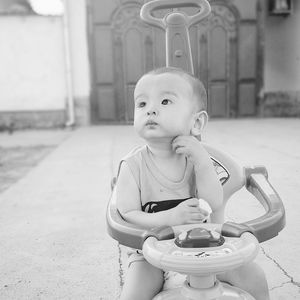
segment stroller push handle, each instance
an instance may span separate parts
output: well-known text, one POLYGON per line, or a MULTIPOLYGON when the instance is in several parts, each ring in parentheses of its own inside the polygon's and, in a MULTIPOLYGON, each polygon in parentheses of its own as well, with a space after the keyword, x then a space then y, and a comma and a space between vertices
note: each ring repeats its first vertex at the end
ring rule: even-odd
POLYGON ((155 0, 144 4, 141 10, 140 14, 141 18, 145 23, 161 28, 165 30, 170 22, 167 21, 168 13, 164 18, 160 18, 154 17, 152 13, 156 10, 165 9, 169 9, 185 7, 196 7, 200 8, 199 12, 194 15, 190 16, 184 14, 187 28, 188 27, 199 22, 210 14, 211 8, 207 0, 193 0, 184 2, 181 0, 155 0))
POLYGON ((157 0, 155 1, 151 1, 142 6, 140 15, 142 20, 146 23, 160 28, 166 31, 166 66, 169 66, 181 68, 193 74, 194 72, 190 40, 188 30, 190 26, 199 22, 210 14, 211 8, 207 0, 196 0, 184 2, 181 0, 157 0), (153 11, 161 9, 179 8, 181 7, 196 7, 200 8, 199 12, 190 16, 181 11, 175 11, 167 14, 162 18, 153 17, 153 11))

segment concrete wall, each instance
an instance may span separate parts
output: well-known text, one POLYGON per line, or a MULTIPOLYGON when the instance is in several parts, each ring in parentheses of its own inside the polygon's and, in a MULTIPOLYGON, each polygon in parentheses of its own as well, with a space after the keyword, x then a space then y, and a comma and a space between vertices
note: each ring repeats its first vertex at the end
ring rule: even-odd
POLYGON ((294 7, 293 13, 290 15, 285 17, 279 16, 268 16, 266 19, 265 44, 265 91, 276 91, 281 90, 285 91, 290 90, 300 90, 300 1, 293 1, 294 7))
POLYGON ((74 100, 75 124, 84 125, 90 123, 90 73, 88 51, 86 17, 86 0, 79 0, 73 1, 65 0, 68 25, 63 21, 67 20, 62 16, 14 15, 0 15, 0 22, 0 128, 13 127, 21 128, 28 127, 52 127, 63 126, 69 118, 68 94, 74 100), (70 64, 65 63, 69 60, 70 64), (70 77, 68 82, 68 73, 70 77))
POLYGON ((300 1, 293 1, 293 11, 291 15, 285 16, 266 16, 265 41, 265 53, 264 82, 265 94, 264 98, 263 111, 263 116, 300 116, 300 39, 299 35, 300 29, 300 1))
POLYGON ((242 19, 255 19, 256 17, 256 12, 257 0, 232 0, 233 4, 237 7, 240 13, 242 19))
POLYGON ((65 108, 65 98, 66 94, 65 81, 64 47, 63 44, 62 19, 59 17, 21 16, 1 16, 0 19, 0 92, 0 112, 23 111, 35 111, 60 110, 65 108))

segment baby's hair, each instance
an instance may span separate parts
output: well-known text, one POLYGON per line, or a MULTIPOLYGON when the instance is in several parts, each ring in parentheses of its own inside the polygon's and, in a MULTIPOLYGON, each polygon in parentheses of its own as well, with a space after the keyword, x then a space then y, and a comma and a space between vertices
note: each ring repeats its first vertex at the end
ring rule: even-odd
POLYGON ((199 111, 203 110, 207 111, 207 95, 206 90, 202 82, 196 77, 194 75, 179 68, 171 67, 161 67, 148 72, 144 75, 150 74, 148 75, 157 75, 167 73, 171 73, 176 74, 183 77, 190 83, 199 105, 198 110, 199 108, 199 111))

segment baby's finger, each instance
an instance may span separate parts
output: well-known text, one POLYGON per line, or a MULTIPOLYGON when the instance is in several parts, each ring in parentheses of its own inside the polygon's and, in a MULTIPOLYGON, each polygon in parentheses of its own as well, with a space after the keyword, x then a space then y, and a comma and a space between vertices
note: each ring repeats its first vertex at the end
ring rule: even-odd
POLYGON ((178 136, 172 141, 172 145, 174 149, 175 148, 179 146, 183 146, 185 144, 185 140, 184 140, 183 136, 178 136))
POLYGON ((185 154, 186 152, 186 151, 185 147, 181 146, 177 146, 174 150, 177 154, 185 154))
POLYGON ((179 140, 180 142, 181 136, 178 136, 174 138, 172 142, 173 143, 177 143, 179 140))
POLYGON ((191 220, 198 222, 202 222, 207 216, 202 215, 204 214, 198 213, 192 213, 191 218, 191 220))
POLYGON ((176 152, 179 147, 180 149, 180 145, 176 144, 172 144, 172 150, 176 152))
POLYGON ((200 213, 204 215, 206 217, 211 214, 206 210, 200 207, 199 208, 200 213))
POLYGON ((198 206, 189 206, 189 212, 192 213, 199 213, 203 214, 203 213, 199 208, 198 206))
POLYGON ((177 142, 173 142, 172 144, 172 148, 175 152, 177 148, 183 146, 181 144, 177 142))
POLYGON ((199 201, 199 207, 203 210, 207 211, 209 215, 211 212, 212 214, 212 210, 208 202, 203 199, 200 198, 199 201))
POLYGON ((196 224, 203 223, 202 220, 197 220, 191 219, 186 222, 188 224, 196 224))
POLYGON ((199 200, 196 198, 191 198, 187 200, 186 199, 186 204, 187 202, 188 206, 195 207, 199 208, 199 200))

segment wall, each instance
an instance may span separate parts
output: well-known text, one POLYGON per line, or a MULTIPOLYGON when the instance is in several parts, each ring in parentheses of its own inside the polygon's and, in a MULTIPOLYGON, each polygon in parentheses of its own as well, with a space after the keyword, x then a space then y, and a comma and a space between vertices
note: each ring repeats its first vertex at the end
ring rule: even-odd
POLYGON ((232 1, 234 5, 235 6, 236 6, 241 16, 241 18, 246 19, 255 19, 256 17, 256 10, 257 0, 234 0, 232 1))
MULTIPOLYGON (((64 72, 64 54, 62 30, 62 19, 58 17, 45 18, 40 16, 29 15, 27 16, 1 16, 0 19, 0 86, 0 111, 2 118, 9 122, 10 116, 14 112, 22 112, 23 117, 28 114, 28 119, 25 123, 30 121, 32 112, 52 113, 55 111, 60 111, 59 119, 63 118, 62 112, 65 108, 65 99, 66 93, 64 72)), ((14 118, 15 122, 20 116, 14 118)))
POLYGON ((0 82, 1 99, 0 102, 0 111, 9 111, 51 110, 64 109, 65 105, 64 99, 65 95, 64 63, 61 24, 61 18, 48 18, 32 16, 22 17, 17 17, 13 16, 0 18, 0 82))
POLYGON ((90 75, 88 51, 86 17, 86 0, 79 0, 75 1, 65 0, 68 23, 67 28, 64 16, 13 15, 0 15, 0 112, 0 129, 36 127, 51 127, 64 126, 69 118, 68 101, 68 74, 70 74, 70 85, 71 91, 70 95, 73 99, 75 107, 75 123, 81 125, 90 123, 90 75), (69 55, 70 67, 67 71, 67 53, 66 40, 69 44, 69 55))
POLYGON ((265 100, 264 115, 270 115, 283 116, 287 115, 296 116, 300 116, 300 40, 299 36, 300 28, 300 1, 293 0, 293 11, 291 15, 285 16, 266 16, 265 39, 265 63, 264 74, 265 100))
POLYGON ((294 5, 294 10, 292 14, 286 17, 274 16, 269 16, 266 18, 265 51, 265 87, 266 91, 289 90, 300 90, 300 40, 299 36, 300 28, 300 1, 293 1, 294 5))

